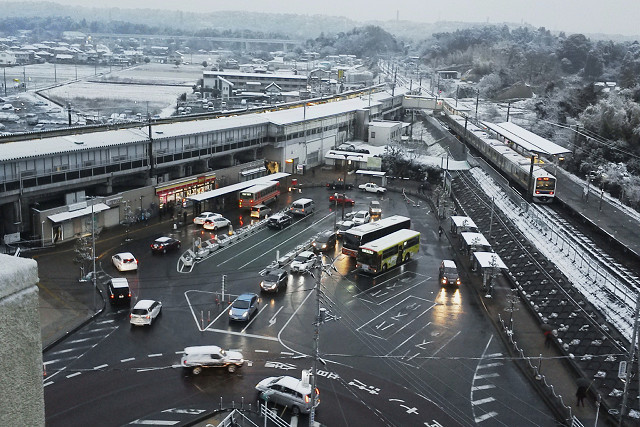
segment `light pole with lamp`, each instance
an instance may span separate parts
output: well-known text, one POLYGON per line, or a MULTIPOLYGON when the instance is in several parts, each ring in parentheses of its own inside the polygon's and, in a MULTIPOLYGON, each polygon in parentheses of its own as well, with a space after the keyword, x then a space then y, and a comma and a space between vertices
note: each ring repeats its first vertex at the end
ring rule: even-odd
POLYGON ((44 228, 45 221, 43 220, 41 223, 41 233, 42 247, 46 246, 45 245, 44 228))

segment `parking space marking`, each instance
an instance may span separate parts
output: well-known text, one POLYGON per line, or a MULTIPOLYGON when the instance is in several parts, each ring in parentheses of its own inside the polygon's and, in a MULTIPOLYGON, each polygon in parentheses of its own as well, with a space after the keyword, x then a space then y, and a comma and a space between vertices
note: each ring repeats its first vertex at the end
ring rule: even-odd
MULTIPOLYGON (((308 227, 304 229, 298 233, 283 241, 276 247, 272 248, 272 250, 275 250, 283 245, 288 242, 295 239, 302 234, 306 233, 308 228, 315 225, 319 223, 334 215, 332 213, 328 215, 313 223, 308 227)), ((258 243, 223 262, 217 266, 220 266, 234 258, 242 254, 247 251, 252 249, 260 245, 271 238, 275 237, 280 233, 278 233, 258 243)), ((269 254, 270 251, 268 251, 263 254, 248 262, 239 267, 239 269, 245 268, 247 266, 262 257, 269 254)), ((304 218, 291 225, 292 226, 305 219, 304 218)))
POLYGON ((77 376, 81 374, 81 372, 77 372, 70 374, 65 377, 67 378, 71 378, 77 376))

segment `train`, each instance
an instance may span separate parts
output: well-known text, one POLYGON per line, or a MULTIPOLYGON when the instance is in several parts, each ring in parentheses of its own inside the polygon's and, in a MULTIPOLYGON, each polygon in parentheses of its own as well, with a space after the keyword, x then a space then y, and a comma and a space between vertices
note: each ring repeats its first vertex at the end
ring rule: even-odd
POLYGON ((487 161, 508 178, 509 182, 520 189, 527 198, 537 203, 552 203, 556 193, 556 177, 535 163, 531 172, 531 157, 523 155, 511 148, 504 142, 492 137, 487 130, 456 114, 444 114, 443 121, 449 128, 451 132, 476 149, 487 161))

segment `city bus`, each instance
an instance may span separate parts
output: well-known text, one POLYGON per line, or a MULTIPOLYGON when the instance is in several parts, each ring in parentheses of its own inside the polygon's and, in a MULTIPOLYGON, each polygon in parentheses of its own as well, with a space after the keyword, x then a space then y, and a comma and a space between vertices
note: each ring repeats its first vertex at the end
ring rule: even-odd
POLYGON ((402 263, 409 261, 411 257, 419 252, 420 240, 420 233, 416 231, 407 229, 403 229, 392 233, 388 235, 365 244, 360 247, 356 259, 356 268, 366 273, 378 274, 402 263))
POLYGON ((356 257, 360 247, 365 244, 399 230, 405 229, 409 229, 411 224, 410 218, 398 215, 394 215, 375 222, 365 224, 346 230, 343 236, 343 244, 342 253, 349 256, 356 257))
POLYGON ((249 209, 254 206, 261 204, 265 204, 276 199, 280 194, 280 182, 276 181, 271 181, 265 183, 257 184, 239 192, 239 207, 249 209))

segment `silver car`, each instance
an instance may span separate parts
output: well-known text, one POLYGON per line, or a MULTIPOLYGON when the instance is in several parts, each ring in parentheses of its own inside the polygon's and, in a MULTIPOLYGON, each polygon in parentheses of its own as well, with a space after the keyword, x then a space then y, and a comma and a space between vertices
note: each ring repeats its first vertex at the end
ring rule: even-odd
POLYGON ((199 375, 204 368, 226 368, 231 374, 239 368, 243 366, 244 360, 242 353, 235 351, 226 351, 218 346, 212 345, 194 346, 185 348, 181 360, 181 366, 195 375, 199 375))
MULTIPOLYGON (((280 376, 278 377, 269 377, 264 379, 257 384, 255 388, 265 400, 291 409, 293 414, 305 413, 306 414, 311 411, 312 403, 311 395, 312 389, 311 385, 307 381, 306 383, 299 379, 289 376, 280 376)), ((315 406, 317 407, 320 402, 318 388, 315 389, 316 399, 315 406)))
POLYGON ((150 300, 139 300, 135 305, 130 314, 130 321, 131 325, 136 325, 140 326, 147 325, 151 325, 155 318, 161 314, 162 303, 158 301, 150 300))

